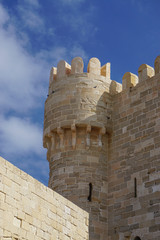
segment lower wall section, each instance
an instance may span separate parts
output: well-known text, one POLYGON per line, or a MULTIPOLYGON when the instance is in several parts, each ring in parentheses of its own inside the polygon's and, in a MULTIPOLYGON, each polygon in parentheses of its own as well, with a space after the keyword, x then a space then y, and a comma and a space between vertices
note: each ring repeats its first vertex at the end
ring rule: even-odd
POLYGON ((18 240, 38 240, 42 239, 47 240, 87 240, 88 238, 88 213, 78 207, 63 197, 42 184, 7 161, 0 157, 0 239, 11 240, 11 239, 18 240))

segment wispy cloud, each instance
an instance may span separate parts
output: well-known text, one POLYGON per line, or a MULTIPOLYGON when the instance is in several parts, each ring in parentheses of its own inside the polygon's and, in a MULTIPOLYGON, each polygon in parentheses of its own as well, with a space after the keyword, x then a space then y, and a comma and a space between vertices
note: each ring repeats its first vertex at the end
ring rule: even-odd
POLYGON ((39 52, 38 53, 36 57, 39 59, 46 60, 46 58, 48 62, 52 62, 53 65, 57 64, 57 62, 63 59, 66 59, 67 55, 67 48, 62 46, 58 46, 54 47, 48 50, 44 49, 46 50, 42 50, 39 52))
POLYGON ((93 24, 94 14, 96 9, 95 8, 94 4, 88 3, 85 7, 83 3, 87 0, 80 0, 76 1, 70 0, 60 0, 57 4, 57 15, 61 23, 65 28, 65 25, 69 32, 70 31, 72 35, 75 34, 80 38, 80 41, 87 41, 87 40, 90 36, 94 36, 97 30, 97 27, 93 24))
POLYGON ((26 27, 30 29, 30 30, 32 29, 38 31, 44 31, 45 29, 45 24, 43 19, 40 15, 38 11, 39 7, 38 1, 26 1, 22 3, 22 1, 20 1, 18 7, 17 6, 18 12, 20 17, 23 22, 25 28, 26 27), (34 3, 36 4, 33 4, 34 3))
POLYGON ((87 0, 59 0, 62 4, 69 5, 71 5, 73 7, 78 4, 85 2, 87 0))
POLYGON ((4 9, 0 5, 1 16, 5 16, 0 20, 1 25, 0 30, 0 50, 1 54, 0 63, 0 73, 1 71, 0 82, 1 93, 0 100, 0 105, 1 111, 15 110, 20 112, 25 111, 29 109, 34 107, 37 103, 36 99, 43 94, 44 96, 45 89, 42 81, 47 75, 47 68, 45 71, 45 63, 43 62, 28 54, 28 53, 23 46, 21 40, 17 36, 13 26, 9 22, 9 17, 4 9))
POLYGON ((8 117, 0 116, 0 155, 6 157, 10 161, 21 169, 25 171, 29 174, 35 177, 39 180, 47 184, 49 174, 48 171, 48 166, 46 158, 46 150, 43 149, 42 144, 42 128, 38 125, 31 122, 28 118, 8 117), (36 173, 38 169, 38 174, 36 173))
MULTIPOLYGON (((24 3, 25 3, 32 6, 32 7, 39 8, 40 6, 39 1, 37 0, 23 0, 23 4, 24 3)), ((21 0, 19 0, 19 3, 22 2, 21 0)))
MULTIPOLYGON (((46 59, 39 59, 28 52, 26 46, 28 43, 28 37, 25 31, 19 34, 17 27, 10 17, 8 13, 0 3, 0 50, 1 54, 0 61, 0 87, 1 91, 0 98, 0 107, 1 111, 0 120, 0 154, 24 170, 33 175, 35 175, 36 169, 41 162, 44 162, 46 158, 45 154, 46 152, 42 146, 42 129, 37 122, 27 118, 26 116, 31 114, 34 108, 38 108, 40 100, 47 94, 47 84, 48 67, 46 59), (40 160, 33 165, 33 157, 38 158, 40 160), (25 38, 27 42, 23 42, 25 38), (23 168, 25 163, 25 169, 23 168)), ((48 167, 47 162, 44 168, 45 171, 38 170, 40 175, 46 174, 48 167)))
POLYGON ((17 25, 23 32, 24 28, 26 30, 33 31, 35 35, 36 34, 45 34, 53 36, 55 30, 52 26, 48 27, 46 22, 44 21, 47 20, 43 17, 42 16, 41 9, 42 11, 41 6, 38 0, 25 0, 23 1, 19 0, 17 6, 16 5, 17 15, 19 16, 14 16, 14 20, 17 25), (20 19, 20 23, 19 21, 20 19))
POLYGON ((86 52, 82 47, 78 45, 74 45, 70 52, 71 57, 73 57, 73 58, 77 56, 83 57, 81 58, 86 62, 88 60, 88 56, 86 52))
POLYGON ((9 19, 9 16, 7 12, 2 6, 1 4, 0 7, 0 26, 1 26, 6 23, 9 19))
POLYGON ((25 119, 16 117, 10 117, 6 118, 2 116, 0 118, 0 148, 3 154, 7 153, 6 152, 10 155, 16 154, 23 155, 28 153, 32 153, 36 154, 41 155, 43 151, 42 144, 42 129, 37 125, 32 123, 29 119, 25 119))
POLYGON ((42 50, 37 54, 37 58, 39 59, 46 60, 46 59, 50 62, 52 62, 52 65, 56 66, 57 64, 60 60, 64 60, 70 62, 72 59, 73 58, 78 56, 83 58, 84 61, 86 61, 88 60, 88 56, 86 52, 82 47, 77 44, 76 44, 69 48, 61 46, 57 46, 52 48, 47 51, 48 50, 42 50))
POLYGON ((44 27, 44 23, 42 19, 39 15, 39 14, 35 12, 31 9, 24 8, 21 6, 19 6, 19 12, 21 16, 22 21, 23 21, 25 27, 27 27, 31 29, 36 29, 36 31, 41 31, 43 30, 44 32, 45 25, 44 27))

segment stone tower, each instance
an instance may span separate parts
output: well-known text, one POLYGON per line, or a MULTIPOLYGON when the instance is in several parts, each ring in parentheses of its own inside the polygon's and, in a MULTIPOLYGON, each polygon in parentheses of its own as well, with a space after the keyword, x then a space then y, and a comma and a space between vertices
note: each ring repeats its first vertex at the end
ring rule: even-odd
POLYGON ((88 73, 83 73, 83 61, 79 56, 72 60, 71 66, 63 60, 59 62, 57 68, 52 68, 50 76, 49 91, 48 97, 45 104, 44 131, 44 147, 48 148, 47 158, 48 158, 50 169, 49 187, 50 187, 90 213, 90 239, 106 239, 107 233, 107 170, 108 148, 109 135, 111 131, 112 118, 111 120, 112 110, 111 97, 108 93, 110 90, 111 79, 110 81, 110 62, 102 67, 99 60, 95 58, 90 59, 88 66, 88 73))
POLYGON ((96 58, 90 59, 88 66, 87 73, 83 73, 83 60, 77 57, 72 60, 71 66, 63 60, 59 62, 57 68, 51 69, 48 97, 45 104, 44 129, 44 147, 48 148, 47 157, 49 162, 50 170, 49 187, 56 191, 90 213, 89 232, 90 240, 151 240, 160 240, 159 224, 160 218, 160 201, 159 197, 160 191, 160 55, 155 60, 155 67, 153 68, 143 63, 138 70, 138 76, 129 72, 125 73, 122 80, 122 85, 110 79, 110 62, 101 67, 100 61, 96 58))

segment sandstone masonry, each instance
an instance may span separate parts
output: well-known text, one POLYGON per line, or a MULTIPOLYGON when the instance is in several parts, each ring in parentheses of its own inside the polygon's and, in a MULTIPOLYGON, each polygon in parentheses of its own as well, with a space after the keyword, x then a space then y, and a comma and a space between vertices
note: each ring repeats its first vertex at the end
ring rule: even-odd
POLYGON ((138 70, 138 76, 129 72, 125 73, 122 81, 122 85, 110 79, 110 62, 101 67, 100 61, 96 58, 93 58, 89 61, 87 73, 83 73, 83 60, 77 57, 72 60, 71 66, 64 61, 60 61, 56 68, 51 69, 48 97, 45 104, 44 129, 44 147, 48 148, 47 157, 50 167, 50 172, 49 187, 67 198, 85 210, 89 212, 90 216, 89 225, 89 240, 143 240, 156 240, 160 239, 160 55, 155 60, 155 69, 143 63, 138 70))
POLYGON ((83 210, 58 194, 45 186, 7 161, 0 157, 0 239, 3 240, 71 240, 88 240, 88 214, 83 210))

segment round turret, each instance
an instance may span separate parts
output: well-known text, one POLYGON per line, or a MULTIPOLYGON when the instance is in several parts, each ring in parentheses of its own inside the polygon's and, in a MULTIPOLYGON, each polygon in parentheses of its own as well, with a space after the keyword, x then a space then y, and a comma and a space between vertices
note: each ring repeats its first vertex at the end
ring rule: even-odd
POLYGON ((44 130, 44 147, 48 147, 47 158, 49 162, 50 170, 49 187, 56 191, 90 213, 90 239, 106 239, 107 235, 107 170, 108 148, 108 139, 109 134, 112 130, 112 115, 111 96, 109 93, 111 84, 110 75, 110 65, 108 62, 105 66, 101 67, 98 59, 94 58, 90 59, 88 66, 88 73, 83 73, 83 60, 78 57, 72 60, 71 66, 63 60, 59 62, 57 68, 51 68, 49 92, 45 105, 44 130))

